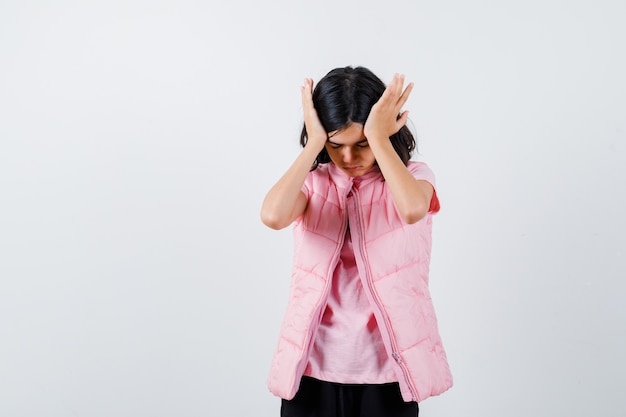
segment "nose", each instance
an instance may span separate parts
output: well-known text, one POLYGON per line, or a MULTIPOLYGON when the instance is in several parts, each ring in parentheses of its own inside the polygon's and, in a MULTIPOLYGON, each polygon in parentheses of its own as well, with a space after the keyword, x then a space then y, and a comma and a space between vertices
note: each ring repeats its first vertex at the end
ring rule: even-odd
POLYGON ((343 162, 348 163, 352 163, 356 158, 357 157, 356 152, 352 147, 348 146, 346 146, 342 151, 342 156, 343 162))

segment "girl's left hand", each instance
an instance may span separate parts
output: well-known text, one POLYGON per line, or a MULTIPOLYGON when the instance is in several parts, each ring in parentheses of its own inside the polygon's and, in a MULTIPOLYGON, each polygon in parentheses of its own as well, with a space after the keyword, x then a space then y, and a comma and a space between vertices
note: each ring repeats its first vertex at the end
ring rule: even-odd
POLYGON ((378 101, 372 108, 364 126, 364 135, 370 141, 385 138, 389 139, 390 136, 396 133, 406 124, 408 117, 408 111, 403 112, 398 116, 402 107, 406 102, 413 88, 414 84, 410 82, 404 90, 404 75, 394 74, 393 78, 378 101))

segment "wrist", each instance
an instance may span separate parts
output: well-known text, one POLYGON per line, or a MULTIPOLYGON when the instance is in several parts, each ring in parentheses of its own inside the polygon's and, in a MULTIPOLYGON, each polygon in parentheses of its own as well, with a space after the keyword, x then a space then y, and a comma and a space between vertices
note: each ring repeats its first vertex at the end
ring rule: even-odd
POLYGON ((327 136, 313 136, 307 138, 307 141, 305 145, 305 148, 313 149, 314 150, 318 153, 323 149, 327 140, 327 136))
POLYGON ((364 135, 367 137, 368 142, 370 146, 383 145, 389 143, 390 145, 390 137, 385 134, 381 132, 373 132, 364 135))

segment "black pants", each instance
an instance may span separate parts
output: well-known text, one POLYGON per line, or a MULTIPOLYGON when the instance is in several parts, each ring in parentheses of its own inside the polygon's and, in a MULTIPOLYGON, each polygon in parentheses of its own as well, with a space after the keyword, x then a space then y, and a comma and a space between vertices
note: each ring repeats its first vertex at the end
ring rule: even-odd
POLYGON ((295 397, 291 400, 282 400, 281 411, 281 417, 417 417, 419 410, 417 402, 403 402, 398 383, 376 384, 342 384, 327 382, 304 376, 301 381, 300 387, 295 397))

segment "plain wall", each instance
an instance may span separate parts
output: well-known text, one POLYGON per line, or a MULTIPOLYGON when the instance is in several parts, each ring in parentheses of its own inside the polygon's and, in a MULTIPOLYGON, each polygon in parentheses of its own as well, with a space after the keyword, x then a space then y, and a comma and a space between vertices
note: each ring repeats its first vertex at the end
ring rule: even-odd
POLYGON ((278 416, 279 400, 268 393, 265 383, 286 303, 292 257, 291 230, 273 231, 262 226, 258 216, 262 198, 299 152, 298 137, 302 121, 299 88, 304 77, 318 79, 335 66, 366 65, 387 82, 398 71, 417 84, 407 105, 421 155, 436 173, 442 210, 435 218, 431 288, 456 385, 448 393, 421 403, 423 416, 623 416, 626 405, 626 302, 626 138, 626 4, 622 1, 440 1, 436 2, 296 1, 27 1, 3 0, 0 5, 0 416, 47 416, 278 416))

